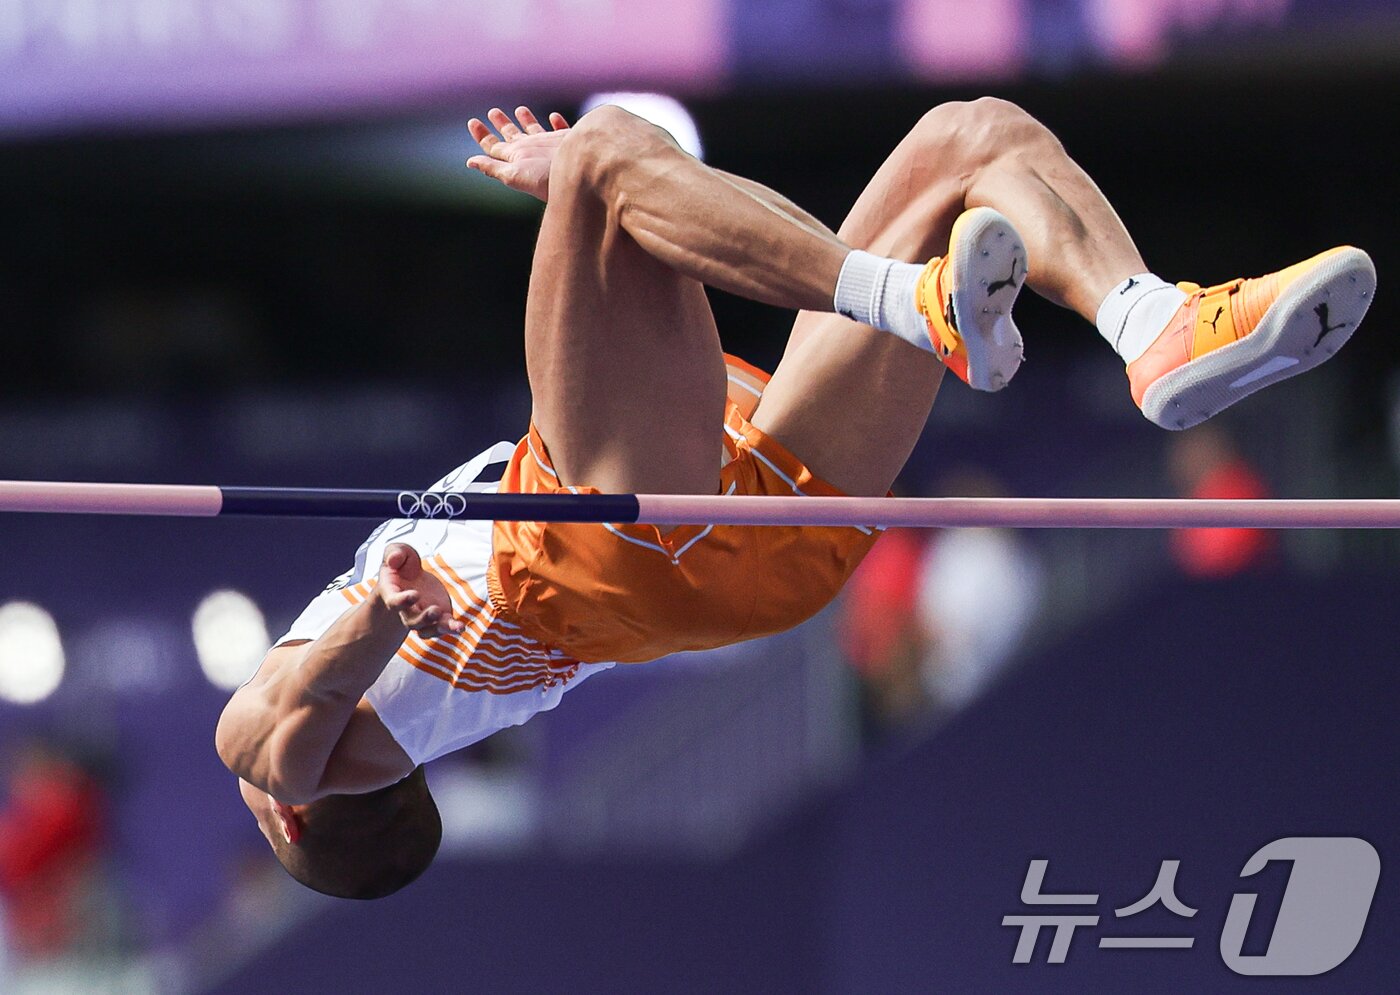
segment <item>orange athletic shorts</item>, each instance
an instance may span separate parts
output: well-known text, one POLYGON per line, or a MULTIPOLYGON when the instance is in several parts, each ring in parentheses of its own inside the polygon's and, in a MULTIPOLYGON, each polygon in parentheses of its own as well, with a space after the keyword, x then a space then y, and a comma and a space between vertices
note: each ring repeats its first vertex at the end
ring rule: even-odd
MULTIPOLYGON (((833 599, 878 538, 878 527, 678 526, 663 536, 655 525, 628 524, 496 522, 487 585, 493 608, 538 640, 582 662, 642 662, 680 651, 707 649, 784 631, 811 617, 833 599)), ((720 471, 721 492, 751 495, 840 495, 838 490, 813 475, 796 456, 748 422, 769 375, 728 356, 730 387, 722 441, 729 458, 720 471)), ((561 487, 543 439, 532 423, 528 436, 519 443, 499 487, 502 493, 597 493, 596 487, 561 487)))

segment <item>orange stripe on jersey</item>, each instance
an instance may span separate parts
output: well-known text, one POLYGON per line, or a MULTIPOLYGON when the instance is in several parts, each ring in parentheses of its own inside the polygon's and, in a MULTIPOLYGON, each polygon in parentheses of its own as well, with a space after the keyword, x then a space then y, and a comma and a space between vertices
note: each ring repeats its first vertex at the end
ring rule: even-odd
POLYGON ((434 561, 445 576, 444 578, 449 586, 455 587, 465 602, 475 607, 486 608, 486 601, 478 596, 467 581, 458 574, 441 555, 434 557, 434 561))
POLYGON ((491 623, 488 629, 480 633, 480 638, 488 643, 494 643, 503 648, 517 645, 542 647, 543 645, 531 637, 518 632, 504 631, 503 624, 499 618, 493 615, 488 617, 491 623))
POLYGON ((498 679, 479 676, 475 674, 454 674, 451 669, 431 658, 419 658, 403 648, 395 655, 410 665, 422 672, 438 678, 459 689, 471 691, 482 691, 495 694, 509 694, 555 684, 573 678, 573 673, 555 674, 544 672, 528 673, 508 679, 498 679))
POLYGON ((463 622, 465 629, 457 638, 469 638, 474 640, 479 638, 485 634, 494 620, 492 616, 481 613, 466 615, 459 615, 453 616, 459 621, 463 622))
POLYGON ((557 661, 560 665, 555 667, 546 656, 538 654, 528 656, 520 654, 500 656, 479 648, 467 659, 465 665, 473 669, 503 674, 517 672, 536 672, 540 671, 559 672, 566 670, 572 661, 557 661))
POLYGON ((459 679, 473 680, 495 686, 513 685, 522 682, 547 681, 556 675, 548 669, 538 667, 512 668, 499 672, 478 666, 466 666, 457 657, 431 647, 421 649, 414 655, 422 662, 432 661, 450 671, 459 679))
POLYGON ((369 593, 373 588, 374 582, 362 582, 347 588, 342 589, 340 593, 353 605, 358 604, 366 599, 369 593))
POLYGON ((495 656, 511 655, 540 656, 552 659, 565 659, 560 656, 552 656, 547 648, 527 635, 497 632, 498 620, 491 614, 477 614, 465 620, 466 629, 463 633, 435 635, 434 639, 454 647, 465 658, 478 651, 493 651, 495 656))
POLYGON ((464 615, 454 613, 454 619, 462 622, 465 627, 464 632, 452 638, 477 640, 487 632, 493 620, 492 616, 479 613, 464 615))
POLYGON ((544 646, 528 637, 497 633, 489 628, 481 634, 471 631, 460 634, 438 635, 435 639, 452 647, 466 660, 479 654, 504 663, 515 661, 531 661, 555 669, 563 669, 578 661, 553 654, 544 646))
POLYGON ((541 649, 519 649, 503 656, 447 636, 436 637, 431 644, 415 633, 409 639, 410 651, 420 658, 431 656, 452 667, 456 674, 469 672, 495 680, 511 679, 527 675, 559 675, 571 669, 578 661, 550 657, 541 649))
MULTIPOLYGON (((479 634, 469 630, 460 634, 439 634, 433 637, 439 644, 448 646, 455 650, 464 660, 469 657, 474 650, 479 639, 479 634)), ((417 646, 427 646, 431 644, 416 632, 411 632, 407 640, 417 646)))
POLYGON ((552 653, 540 644, 534 642, 525 637, 504 636, 491 630, 478 640, 478 652, 490 652, 500 656, 512 654, 527 653, 533 655, 541 655, 550 659, 561 660, 568 659, 561 654, 552 653))
POLYGON ((439 666, 430 662, 421 661, 407 656, 402 656, 406 663, 423 673, 442 680, 454 688, 466 691, 483 692, 495 694, 509 694, 533 689, 547 683, 541 680, 537 681, 527 680, 507 685, 492 686, 465 678, 458 678, 445 671, 439 666))
POLYGON ((454 678, 472 680, 499 688, 509 687, 518 691, 517 684, 522 681, 532 684, 549 683, 551 679, 568 679, 577 669, 578 661, 552 654, 542 645, 523 637, 503 636, 488 630, 489 641, 483 646, 483 636, 473 631, 456 635, 436 635, 430 642, 417 633, 410 633, 404 649, 415 662, 435 664, 450 672, 454 678), (507 643, 497 642, 498 638, 520 641, 507 643))

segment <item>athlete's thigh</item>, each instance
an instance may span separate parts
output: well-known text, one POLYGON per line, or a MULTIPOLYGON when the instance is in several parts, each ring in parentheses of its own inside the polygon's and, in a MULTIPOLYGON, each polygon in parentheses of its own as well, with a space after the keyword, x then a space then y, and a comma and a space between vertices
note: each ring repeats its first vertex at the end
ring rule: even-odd
POLYGON ((567 190, 554 192, 542 223, 531 277, 526 322, 527 367, 533 398, 533 416, 563 483, 594 486, 610 492, 709 493, 718 489, 726 377, 716 326, 702 285, 681 277, 649 256, 619 227, 596 196, 567 190))
MULTIPOLYGON (((790 449, 818 476, 850 494, 879 495, 886 493, 905 464, 925 424, 944 370, 932 354, 894 336, 834 314, 801 312, 797 318, 788 347, 751 421, 790 449)), ((846 244, 880 255, 918 263, 946 251, 951 226, 963 206, 963 187, 957 174, 928 155, 928 148, 912 136, 896 148, 865 189, 838 232, 846 244)))

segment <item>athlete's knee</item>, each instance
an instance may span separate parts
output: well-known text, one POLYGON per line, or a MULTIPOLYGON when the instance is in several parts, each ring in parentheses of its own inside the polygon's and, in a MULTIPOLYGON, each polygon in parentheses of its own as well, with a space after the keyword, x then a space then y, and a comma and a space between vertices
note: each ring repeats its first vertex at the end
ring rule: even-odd
POLYGON ((920 140, 944 156, 952 154, 973 169, 997 158, 1033 147, 1059 146, 1058 141, 1048 129, 1018 105, 1000 98, 983 97, 971 101, 944 103, 933 108, 922 117, 914 132, 920 140))
POLYGON ((605 105, 589 112, 576 123, 561 146, 551 170, 551 189, 559 182, 576 188, 581 186, 600 192, 613 192, 631 171, 645 167, 658 156, 675 153, 678 149, 666 132, 641 118, 613 105, 605 105))

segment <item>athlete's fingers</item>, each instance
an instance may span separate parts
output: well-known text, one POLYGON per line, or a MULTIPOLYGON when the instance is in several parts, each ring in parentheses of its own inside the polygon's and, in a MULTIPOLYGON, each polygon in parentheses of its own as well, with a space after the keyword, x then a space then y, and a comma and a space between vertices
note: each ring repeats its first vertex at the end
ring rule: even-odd
POLYGON ((549 120, 551 125, 554 130, 567 130, 570 126, 566 118, 561 114, 557 112, 552 112, 549 116, 549 120))
POLYGON ((508 142, 520 136, 521 132, 519 127, 515 123, 506 113, 499 108, 492 108, 488 113, 488 119, 494 124, 504 140, 508 142))
POLYGON ((401 621, 409 628, 419 631, 436 627, 441 617, 441 609, 435 606, 431 606, 419 612, 401 612, 401 621))
POLYGON ((501 182, 506 182, 507 173, 510 165, 487 156, 473 156, 467 160, 467 166, 471 169, 475 170, 501 182))
POLYGON ((477 118, 471 118, 468 123, 469 133, 485 152, 489 153, 491 148, 501 141, 484 122, 477 118))
POLYGON ((515 114, 520 125, 526 134, 540 134, 546 130, 527 106, 521 105, 516 109, 515 114))
POLYGON ((401 578, 411 581, 421 575, 421 561, 412 547, 402 543, 390 543, 386 549, 384 563, 399 574, 401 578))
POLYGON ((514 156, 515 146, 506 141, 496 138, 492 132, 490 138, 480 143, 485 154, 500 161, 511 161, 514 156))
POLYGON ((439 623, 438 628, 439 633, 443 635, 455 635, 460 634, 465 631, 465 623, 456 619, 449 619, 439 623))
POLYGON ((429 632, 437 630, 438 617, 426 617, 426 612, 410 613, 400 612, 400 619, 405 628, 419 632, 429 632))
POLYGON ((406 609, 414 604, 419 599, 419 592, 415 590, 408 590, 389 595, 386 599, 386 604, 392 609, 399 611, 406 609))

